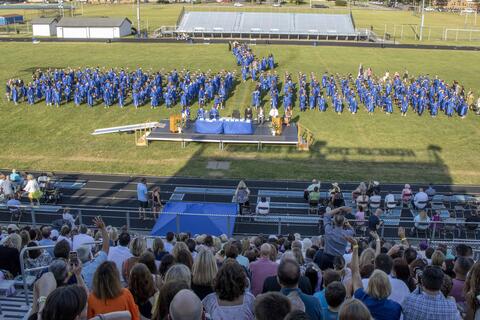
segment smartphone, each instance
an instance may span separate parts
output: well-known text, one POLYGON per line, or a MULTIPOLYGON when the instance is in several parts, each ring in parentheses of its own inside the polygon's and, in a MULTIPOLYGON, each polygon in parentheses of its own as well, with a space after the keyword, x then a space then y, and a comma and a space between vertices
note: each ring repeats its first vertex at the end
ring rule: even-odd
POLYGON ((70 251, 69 256, 69 263, 72 267, 74 266, 78 266, 79 262, 77 252, 75 251, 70 251))

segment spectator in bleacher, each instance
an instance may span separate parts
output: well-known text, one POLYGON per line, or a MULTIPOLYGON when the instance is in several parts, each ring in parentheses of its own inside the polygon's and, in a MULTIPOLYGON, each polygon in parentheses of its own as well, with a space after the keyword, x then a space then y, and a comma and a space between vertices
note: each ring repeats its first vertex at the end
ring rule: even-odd
POLYGON ((100 314, 118 311, 129 311, 131 315, 131 320, 139 320, 140 318, 139 310, 130 291, 127 289, 122 287, 119 276, 119 273, 114 263, 110 261, 104 261, 97 269, 93 278, 93 289, 88 298, 88 317, 90 318, 100 314))
POLYGON ((402 195, 401 195, 403 203, 405 204, 409 203, 412 197, 412 193, 413 194, 409 184, 405 184, 404 189, 402 191, 402 195))
POLYGON ((198 297, 202 300, 210 293, 214 292, 213 287, 215 278, 218 271, 217 265, 213 254, 210 250, 202 249, 198 254, 194 262, 192 270, 192 283, 191 287, 193 291, 198 297))
POLYGON ((261 294, 255 299, 254 308, 255 320, 283 320, 287 314, 291 311, 291 305, 289 299, 283 295, 279 293, 275 292, 271 292, 267 293, 261 294))
POLYGON ((343 214, 352 210, 350 207, 341 207, 324 214, 323 220, 325 231, 324 240, 325 238, 325 246, 321 261, 319 266, 322 271, 328 268, 333 268, 333 261, 335 256, 343 256, 344 253, 347 246, 346 236, 354 236, 354 230, 345 219, 343 214))
POLYGON ((109 248, 108 255, 107 259, 114 262, 117 268, 120 273, 120 278, 123 283, 125 280, 121 272, 123 264, 126 260, 133 256, 128 247, 130 243, 131 237, 128 232, 123 232, 119 235, 118 242, 118 246, 113 246, 109 248))
POLYGON ((400 258, 397 258, 393 259, 393 266, 391 274, 393 278, 403 281, 407 286, 410 291, 410 292, 414 290, 416 286, 416 284, 412 276, 411 277, 410 269, 405 259, 398 257, 400 258))
MULTIPOLYGON (((15 233, 10 233, 6 239, 0 247, 0 269, 9 272, 11 276, 16 277, 20 272, 20 260, 19 256, 21 248, 21 237, 15 233)), ((6 275, 5 278, 9 278, 6 275)))
POLYGON ((140 256, 139 263, 143 264, 147 267, 150 272, 152 276, 153 282, 157 290, 159 290, 163 284, 163 280, 159 273, 154 254, 150 251, 146 250, 148 251, 145 252, 140 256))
MULTIPOLYGON (((315 293, 314 296, 319 302, 322 308, 322 310, 328 309, 328 304, 325 297, 325 290, 328 285, 334 282, 341 282, 341 277, 339 273, 331 269, 328 269, 324 271, 323 276, 323 289, 315 293)), ((325 314, 325 311, 322 312, 325 314)))
POLYGON ((193 292, 189 290, 183 289, 178 292, 172 300, 169 307, 169 319, 174 320, 202 320, 204 316, 202 304, 200 300, 193 292))
POLYGON ((21 243, 21 248, 23 248, 28 245, 29 242, 31 241, 29 233, 27 230, 21 230, 19 234, 21 238, 22 242, 21 243))
POLYGON ((98 229, 101 234, 102 238, 102 245, 101 249, 93 259, 92 254, 90 246, 86 245, 82 246, 77 249, 78 258, 82 263, 82 273, 81 273, 87 287, 91 290, 93 285, 94 279, 94 275, 98 267, 107 260, 108 255, 110 246, 109 237, 107 230, 103 221, 100 217, 96 217, 93 221, 94 224, 98 229))
POLYGON ((465 227, 467 230, 474 231, 477 229, 478 229, 480 222, 480 217, 478 214, 478 209, 476 210, 472 210, 470 216, 465 219, 466 225, 465 223, 465 227))
POLYGON ((354 298, 344 302, 341 307, 339 311, 338 320, 372 320, 372 317, 367 307, 360 301, 354 298))
POLYGON ((427 214, 426 211, 422 210, 419 214, 415 216, 414 221, 414 228, 418 231, 423 231, 421 232, 428 230, 430 226, 430 219, 427 214))
POLYGON ((60 230, 60 234, 57 239, 56 243, 57 243, 64 240, 68 243, 70 248, 72 247, 72 242, 70 234, 71 230, 69 226, 67 225, 63 225, 60 230))
POLYGON ((62 213, 62 220, 71 228, 75 228, 75 226, 76 218, 71 214, 70 209, 71 208, 65 207, 62 213))
POLYGON ((440 291, 442 287, 444 274, 440 268, 431 266, 427 266, 422 274, 421 283, 417 289, 408 296, 405 299, 402 305, 403 308, 404 320, 424 320, 431 319, 454 320, 460 320, 461 318, 456 306, 455 302, 446 299, 440 291))
POLYGON ((130 244, 130 251, 132 255, 132 256, 125 260, 122 265, 122 271, 123 279, 128 282, 128 277, 130 273, 130 271, 136 263, 138 263, 140 257, 142 253, 146 251, 147 247, 146 240, 142 237, 138 237, 132 240, 130 244))
POLYGON ((159 266, 162 259, 164 255, 168 254, 167 250, 166 252, 165 250, 165 246, 163 240, 160 238, 155 238, 152 245, 152 250, 155 256, 155 259, 157 263, 157 266, 159 266))
POLYGON ((367 189, 366 194, 370 197, 375 194, 377 194, 379 195, 381 191, 380 184, 378 181, 370 181, 368 186, 367 189))
POLYGON ((137 263, 132 269, 129 276, 128 287, 139 310, 141 319, 150 319, 152 316, 152 310, 154 301, 154 297, 156 290, 152 275, 146 265, 142 263, 137 263))
POLYGON ((72 245, 73 247, 74 252, 75 251, 81 246, 85 244, 87 244, 91 247, 93 246, 90 244, 94 242, 94 238, 87 234, 88 233, 88 229, 86 225, 82 224, 79 228, 79 234, 74 236, 73 237, 72 245))
POLYGON ((19 187, 21 185, 22 181, 23 180, 21 175, 15 170, 17 169, 12 169, 12 171, 10 175, 9 176, 10 180, 14 185, 15 188, 19 187))
POLYGON ((291 259, 286 259, 279 264, 278 271, 278 280, 282 288, 280 292, 289 298, 293 309, 298 308, 305 311, 309 316, 311 320, 322 319, 322 312, 320 304, 316 298, 306 294, 301 291, 298 286, 301 274, 300 271, 300 267, 297 262, 291 259))
POLYGON ((71 252, 71 247, 70 243, 67 242, 67 240, 60 240, 62 241, 57 241, 57 242, 54 248, 54 255, 52 258, 58 259, 59 258, 68 259, 69 255, 70 250, 71 252))
POLYGON ((50 227, 44 227, 42 230, 41 235, 42 233, 42 240, 38 241, 38 245, 41 246, 52 246, 51 248, 47 248, 45 249, 51 257, 52 255, 53 257, 53 246, 55 245, 55 241, 54 241, 50 238, 51 236, 51 231, 50 227))
POLYGON ((304 198, 307 202, 308 201, 310 192, 314 191, 315 187, 317 187, 319 191, 322 183, 316 179, 313 179, 311 184, 304 190, 304 198))
POLYGON ((212 319, 247 320, 254 319, 253 309, 255 297, 252 294, 245 290, 248 285, 248 280, 244 270, 234 259, 226 259, 219 270, 215 279, 215 292, 208 295, 203 299, 202 303, 205 309, 212 319))
POLYGON ((416 209, 421 210, 422 210, 427 206, 428 200, 428 195, 424 192, 423 188, 419 188, 419 192, 415 194, 413 201, 413 203, 416 209))
POLYGON ((466 320, 476 320, 480 318, 480 281, 479 283, 480 275, 480 262, 476 262, 470 270, 467 276, 465 284, 465 288, 466 310, 466 320))
POLYGON ((355 204, 357 198, 361 195, 366 193, 367 189, 367 188, 364 182, 361 182, 357 188, 352 191, 352 200, 355 204))
POLYGON ((164 280, 166 273, 171 266, 175 264, 175 261, 172 255, 171 254, 167 254, 163 256, 159 267, 159 273, 160 275, 164 280))
MULTIPOLYGON (((400 304, 402 303, 406 296, 410 295, 410 291, 407 285, 401 280, 394 278, 390 275, 392 271, 393 267, 393 260, 389 255, 381 253, 375 259, 374 265, 376 270, 380 270, 387 274, 391 289, 390 296, 389 294, 388 299, 392 300, 400 304)), ((369 279, 363 279, 362 282, 364 288, 367 288, 368 286, 369 279)))
MULTIPOLYGON (((281 291, 281 286, 277 275, 267 277, 263 283, 262 293, 271 292, 277 292, 281 291)), ((301 274, 298 282, 298 286, 301 291, 306 294, 312 295, 314 291, 310 282, 309 278, 301 274)), ((281 256, 280 263, 287 260, 291 260, 298 263, 296 255, 291 251, 287 251, 281 256)))
POLYGON ((259 201, 257 202, 256 211, 255 209, 256 214, 268 215, 270 208, 270 202, 264 197, 259 197, 259 201))
POLYGON ((187 249, 180 249, 177 254, 175 259, 177 263, 182 264, 186 266, 191 270, 193 266, 193 258, 189 250, 187 249))
POLYGON ((371 231, 378 232, 379 228, 383 225, 383 220, 380 219, 380 217, 383 213, 383 210, 378 208, 377 208, 374 213, 375 214, 370 215, 369 219, 368 220, 368 227, 369 231, 371 231))
POLYGON ((166 241, 164 244, 165 251, 169 253, 172 253, 173 248, 175 244, 175 234, 172 232, 167 232, 166 237, 166 241))
POLYGON ((352 238, 348 238, 348 239, 352 246, 353 252, 351 265, 352 273, 352 280, 353 294, 355 298, 363 302, 367 307, 374 318, 379 320, 386 319, 400 319, 402 313, 402 309, 399 303, 398 303, 388 298, 392 295, 392 286, 387 273, 379 269, 375 270, 369 279, 365 290, 360 274, 358 252, 358 244, 356 240, 352 238))
POLYGON ((425 193, 429 196, 427 197, 431 198, 436 194, 436 190, 433 188, 433 184, 431 182, 428 187, 425 191, 425 193))
POLYGON ((87 315, 87 294, 84 288, 77 285, 73 285, 71 286, 59 287, 52 291, 45 300, 43 309, 38 318, 40 320, 69 320, 86 319, 87 315))
POLYGON ((191 282, 192 276, 191 272, 189 268, 183 264, 173 264, 168 270, 165 275, 165 282, 172 281, 182 281, 188 284, 189 288, 191 287, 191 282))
POLYGON ((326 287, 325 292, 325 298, 327 303, 327 307, 325 308, 322 306, 323 319, 328 320, 334 320, 338 319, 339 310, 346 297, 346 289, 344 285, 340 282, 336 281, 336 282, 331 283, 326 287))
MULTIPOLYGON (((25 263, 25 267, 28 269, 40 267, 44 267, 48 270, 48 266, 52 260, 52 256, 42 249, 37 249, 28 251, 28 257, 25 263)), ((37 278, 42 274, 44 270, 40 269, 41 270, 31 271, 27 273, 34 276, 37 278)), ((35 242, 29 242, 27 247, 36 247, 39 245, 35 242)))
POLYGON ((13 198, 15 196, 13 184, 12 183, 9 176, 4 176, 5 178, 0 183, 0 194, 3 194, 5 199, 13 198))
POLYGON ((463 305, 465 302, 465 295, 464 290, 466 278, 468 273, 473 266, 474 262, 471 258, 462 257, 458 257, 455 261, 454 267, 455 277, 452 281, 452 288, 449 294, 454 297, 457 304, 463 305))
POLYGON ((381 196, 375 192, 373 192, 373 193, 370 197, 369 202, 370 200, 370 206, 373 208, 378 208, 380 206, 381 200, 381 196))
POLYGON ((431 257, 431 265, 433 266, 442 267, 446 259, 445 255, 439 250, 435 250, 431 257))
POLYGON ((270 244, 265 243, 260 246, 260 255, 258 259, 254 262, 250 263, 249 268, 251 272, 251 291, 254 296, 258 295, 262 290, 263 284, 266 278, 270 276, 277 276, 277 263, 270 260, 270 254, 272 249, 270 244))
POLYGON ((28 197, 32 206, 36 200, 37 205, 40 206, 40 202, 39 200, 41 197, 41 193, 40 188, 36 179, 31 174, 27 174, 27 183, 23 190, 28 193, 28 197))
POLYGON ((365 192, 362 192, 356 199, 356 201, 357 207, 362 208, 365 212, 368 208, 369 198, 369 196, 367 196, 365 192))
POLYGON ((142 178, 140 182, 140 183, 137 184, 137 200, 139 204, 139 218, 143 220, 145 219, 146 215, 146 210, 148 207, 148 193, 147 182, 146 178, 142 178))
POLYGON ((162 288, 159 292, 158 297, 153 308, 153 313, 152 320, 161 320, 168 319, 170 305, 172 301, 178 292, 185 289, 189 290, 189 286, 185 282, 181 281, 173 281, 169 282, 166 282, 162 288))

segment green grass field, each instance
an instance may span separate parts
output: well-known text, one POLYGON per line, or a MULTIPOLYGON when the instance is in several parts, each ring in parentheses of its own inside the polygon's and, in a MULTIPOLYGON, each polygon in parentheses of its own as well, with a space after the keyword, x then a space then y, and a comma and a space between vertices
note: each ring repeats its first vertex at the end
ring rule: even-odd
MULTIPOLYGON (((179 112, 179 105, 170 111, 163 107, 153 111, 147 106, 136 110, 131 106, 122 110, 116 107, 110 109, 64 106, 58 109, 45 107, 44 101, 30 108, 25 103, 18 106, 6 102, 3 89, 0 105, 0 146, 0 167, 12 167, 34 169, 137 174, 211 176, 290 179, 318 177, 322 179, 353 180, 375 179, 393 182, 409 181, 445 183, 480 183, 479 118, 470 112, 466 119, 438 117, 434 119, 427 116, 419 117, 411 113, 406 118, 396 114, 388 116, 378 112, 371 117, 362 111, 358 115, 311 112, 301 113, 299 121, 315 133, 316 143, 310 152, 300 152, 293 148, 267 147, 258 153, 254 147, 229 145, 225 151, 219 151, 217 145, 191 144, 181 150, 179 143, 151 143, 148 148, 135 147, 133 135, 108 135, 96 137, 89 135, 94 129, 166 118, 170 112, 179 112), (213 172, 206 169, 207 160, 223 160, 231 162, 230 170, 213 172)), ((42 43, 38 44, 3 43, 0 48, 3 63, 0 72, 0 79, 3 83, 10 77, 20 77, 28 81, 35 68, 103 66, 166 70, 187 68, 191 70, 238 70, 233 57, 225 45, 195 45, 42 43)), ((456 79, 476 93, 480 92, 478 52, 343 48, 335 47, 254 46, 255 53, 260 57, 273 52, 279 65, 278 73, 314 72, 319 76, 325 71, 343 74, 356 73, 359 62, 372 67, 377 74, 408 69, 411 75, 425 74, 436 75, 449 81, 456 79)), ((227 102, 226 114, 249 103, 254 84, 250 81, 237 85, 233 95, 227 102)))
MULTIPOLYGON (((332 2, 324 2, 331 8, 325 9, 311 9, 307 4, 299 5, 289 5, 278 8, 267 5, 248 5, 239 9, 230 4, 201 4, 195 5, 171 4, 167 5, 161 4, 141 4, 142 29, 154 30, 162 26, 174 26, 183 7, 187 10, 214 11, 258 11, 324 13, 349 13, 351 9, 343 7, 335 7, 332 2)), ((425 19, 424 39, 422 43, 435 44, 468 45, 480 46, 480 17, 476 20, 474 15, 465 16, 458 13, 426 12, 425 19), (475 30, 479 32, 458 32, 458 39, 455 32, 449 32, 448 41, 443 41, 444 28, 450 28, 475 30)), ((391 10, 387 9, 375 10, 367 8, 353 7, 352 13, 357 28, 371 28, 381 38, 386 31, 396 42, 405 43, 419 43, 418 38, 420 22, 420 16, 410 11, 391 10)), ((118 4, 84 5, 78 4, 75 15, 94 16, 107 16, 128 17, 136 25, 136 6, 131 4, 118 4)), ((37 11, 19 10, 17 13, 24 15, 27 20, 44 13, 37 11)), ((12 13, 12 10, 4 10, 0 10, 0 14, 12 13)), ((25 25, 22 30, 26 31, 29 26, 25 25)), ((10 27, 12 36, 14 29, 10 27)))

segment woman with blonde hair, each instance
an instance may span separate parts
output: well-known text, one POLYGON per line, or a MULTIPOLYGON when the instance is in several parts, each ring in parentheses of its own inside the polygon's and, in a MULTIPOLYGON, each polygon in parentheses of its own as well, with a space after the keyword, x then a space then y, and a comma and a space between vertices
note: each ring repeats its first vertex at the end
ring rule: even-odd
POLYGON ((191 287, 193 292, 202 300, 209 294, 214 292, 213 286, 216 275, 218 271, 217 263, 213 254, 210 250, 202 249, 197 255, 193 265, 192 272, 192 282, 191 287))
POLYGON ((185 250, 189 251, 188 246, 183 242, 177 242, 174 246, 171 253, 173 255, 176 260, 178 256, 178 254, 181 250, 185 250))
POLYGON ((361 271, 366 265, 374 265, 375 256, 375 252, 372 248, 368 248, 364 250, 363 250, 359 258, 359 267, 361 271))
POLYGON ((431 258, 431 265, 433 266, 437 266, 441 268, 442 268, 444 261, 445 263, 446 258, 444 254, 439 250, 435 250, 432 255, 431 258))
POLYGON ((24 188, 23 190, 28 193, 28 197, 30 201, 31 205, 34 205, 34 201, 36 201, 38 206, 40 206, 40 202, 39 199, 41 198, 42 194, 39 185, 37 181, 32 174, 28 174, 27 177, 27 183, 24 188))
POLYGON ((238 204, 239 206, 239 211, 241 215, 242 213, 242 209, 243 207, 248 208, 250 207, 249 199, 250 191, 249 189, 243 180, 241 180, 238 185, 235 192, 234 198, 238 204))
POLYGON ((136 237, 130 244, 130 251, 133 256, 124 261, 122 267, 122 273, 123 279, 128 280, 130 272, 133 267, 139 260, 141 255, 147 250, 147 246, 146 239, 142 237, 136 237))
POLYGON ((131 320, 140 320, 140 315, 139 310, 129 289, 123 288, 120 281, 120 276, 118 271, 114 262, 108 261, 101 263, 95 272, 93 279, 93 289, 88 298, 88 306, 87 313, 89 319, 97 315, 102 314, 119 311, 129 311, 131 315, 131 320))
POLYGON ((370 312, 372 317, 377 320, 400 320, 402 313, 402 308, 400 304, 388 298, 391 293, 392 289, 388 276, 383 270, 375 270, 370 277, 368 283, 367 288, 364 290, 360 274, 359 265, 358 248, 358 244, 356 240, 352 238, 348 238, 347 240, 351 245, 353 250, 351 264, 352 277, 353 297, 363 302, 370 312))

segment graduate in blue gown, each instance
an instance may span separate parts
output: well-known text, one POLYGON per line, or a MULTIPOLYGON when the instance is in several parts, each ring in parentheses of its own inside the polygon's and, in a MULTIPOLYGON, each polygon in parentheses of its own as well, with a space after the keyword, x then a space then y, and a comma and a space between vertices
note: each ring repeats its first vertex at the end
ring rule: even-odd
POLYGON ((11 89, 11 96, 12 100, 16 106, 17 104, 18 106, 18 97, 19 99, 18 93, 18 89, 16 85, 13 85, 11 89))
POLYGON ((466 114, 467 114, 468 108, 467 104, 465 100, 461 99, 458 109, 458 114, 461 118, 465 118, 466 114))
POLYGON ((29 105, 34 105, 35 103, 35 92, 33 87, 31 83, 28 87, 27 92, 27 101, 29 105))
POLYGON ((322 93, 319 98, 317 102, 319 111, 324 112, 326 111, 327 107, 325 99, 323 95, 322 93))
POLYGON ((132 94, 132 98, 135 109, 136 108, 137 110, 140 105, 140 96, 138 90, 135 89, 132 94))
POLYGON ((430 113, 432 117, 436 117, 438 113, 438 102, 434 100, 431 104, 430 107, 430 113))
POLYGON ((408 98, 405 94, 402 98, 401 103, 401 115, 405 117, 408 110, 409 103, 408 98))
POLYGON ((309 106, 310 110, 311 110, 315 109, 316 103, 316 95, 312 92, 309 97, 309 106))
POLYGON ((218 108, 215 106, 213 106, 210 111, 209 116, 210 119, 214 119, 218 120, 220 115, 219 114, 218 108))
POLYGON ((206 116, 205 111, 203 107, 204 106, 200 106, 197 112, 197 120, 204 120, 206 116))
POLYGON ((385 101, 385 108, 386 114, 391 114, 393 113, 393 109, 391 96, 386 96, 385 101))
POLYGON ((259 106, 260 108, 260 93, 258 85, 257 87, 252 94, 252 106, 254 106, 257 110, 259 106))
POLYGON ((307 99, 305 92, 304 92, 300 95, 300 99, 299 103, 300 101, 299 108, 300 106, 300 111, 306 111, 306 107, 307 99))

